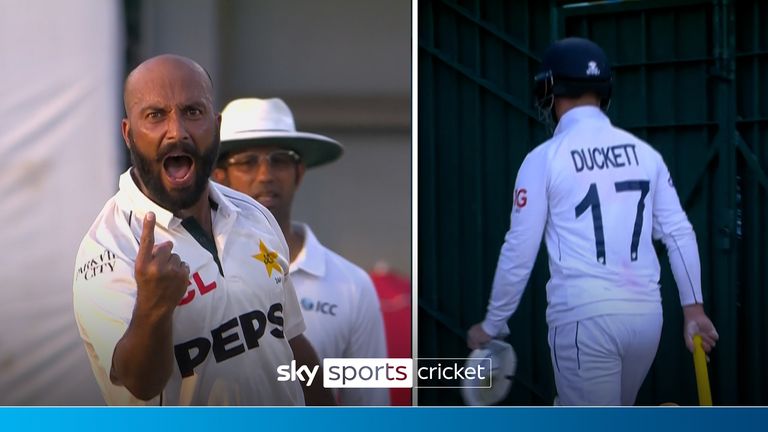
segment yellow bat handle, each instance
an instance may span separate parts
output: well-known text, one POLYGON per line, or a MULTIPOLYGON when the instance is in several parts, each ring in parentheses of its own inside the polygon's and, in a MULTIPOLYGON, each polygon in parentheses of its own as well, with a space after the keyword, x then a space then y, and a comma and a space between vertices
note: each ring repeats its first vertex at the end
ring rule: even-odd
POLYGON ((694 362, 699 402, 699 406, 713 406, 708 375, 706 357, 705 353, 702 346, 702 339, 700 335, 696 334, 693 338, 694 348, 694 362))

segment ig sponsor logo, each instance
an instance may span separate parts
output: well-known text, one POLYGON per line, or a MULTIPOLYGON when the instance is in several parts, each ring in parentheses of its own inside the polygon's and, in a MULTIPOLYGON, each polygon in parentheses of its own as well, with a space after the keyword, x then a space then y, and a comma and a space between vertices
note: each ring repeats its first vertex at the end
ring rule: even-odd
POLYGON ((527 189, 523 188, 515 189, 514 195, 515 203, 514 202, 516 212, 518 212, 527 205, 527 189))

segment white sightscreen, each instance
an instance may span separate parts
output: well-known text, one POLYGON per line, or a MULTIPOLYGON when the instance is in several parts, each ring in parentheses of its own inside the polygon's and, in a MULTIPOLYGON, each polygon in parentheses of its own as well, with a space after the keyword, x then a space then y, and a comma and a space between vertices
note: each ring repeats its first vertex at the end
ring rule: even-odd
POLYGON ((80 240, 105 202, 116 191, 120 149, 119 133, 121 78, 123 74, 122 2, 115 0, 20 1, 0 0, 0 249, 0 405, 94 405, 103 403, 78 334, 72 307, 72 282, 75 257, 80 240))

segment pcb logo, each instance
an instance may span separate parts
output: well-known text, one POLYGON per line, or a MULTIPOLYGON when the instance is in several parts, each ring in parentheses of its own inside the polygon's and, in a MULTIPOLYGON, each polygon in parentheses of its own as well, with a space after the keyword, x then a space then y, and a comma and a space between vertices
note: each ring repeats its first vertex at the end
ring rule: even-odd
MULTIPOLYGON (((261 239, 259 243, 260 252, 252 257, 258 261, 262 262, 265 266, 265 268, 270 278, 272 277, 272 271, 276 270, 281 273, 284 271, 278 262, 278 254, 274 251, 270 251, 261 239)), ((275 282, 279 283, 278 281, 275 282)))

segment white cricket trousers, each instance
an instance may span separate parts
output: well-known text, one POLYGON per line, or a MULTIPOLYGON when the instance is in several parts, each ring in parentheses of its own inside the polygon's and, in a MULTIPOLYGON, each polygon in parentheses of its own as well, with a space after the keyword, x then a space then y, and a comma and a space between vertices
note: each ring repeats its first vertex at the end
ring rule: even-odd
POLYGON ((558 396, 555 404, 583 406, 606 405, 611 406, 632 405, 656 354, 660 338, 663 318, 661 312, 652 314, 604 315, 549 328, 548 336, 558 396))

